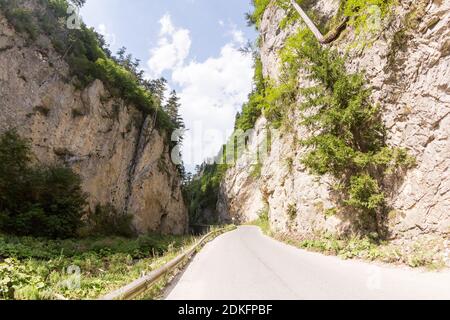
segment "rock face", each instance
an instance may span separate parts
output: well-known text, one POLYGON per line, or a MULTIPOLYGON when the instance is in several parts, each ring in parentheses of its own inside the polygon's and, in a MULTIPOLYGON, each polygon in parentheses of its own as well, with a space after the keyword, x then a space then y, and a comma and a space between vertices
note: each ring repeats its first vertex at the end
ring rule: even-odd
MULTIPOLYGON (((411 155, 417 158, 417 167, 394 179, 385 182, 389 206, 392 210, 389 215, 389 230, 393 239, 408 240, 432 236, 446 239, 450 238, 450 87, 450 0, 438 1, 403 1, 395 8, 394 17, 388 25, 383 25, 380 34, 374 39, 372 44, 361 48, 352 46, 355 36, 350 27, 332 46, 341 51, 349 50, 349 71, 365 70, 367 80, 373 88, 373 100, 383 107, 382 117, 388 131, 388 144, 408 149, 411 155), (414 4, 422 3, 421 12, 417 28, 407 34, 407 41, 399 48, 395 40, 410 12, 414 9, 414 4)), ((329 177, 320 178, 310 175, 300 162, 305 150, 296 142, 307 134, 302 127, 297 125, 292 132, 273 140, 272 152, 263 160, 260 179, 250 175, 248 165, 253 160, 250 155, 242 156, 235 167, 229 170, 222 186, 218 209, 223 218, 233 217, 246 221, 256 219, 260 210, 268 210, 272 227, 276 230, 306 236, 325 232, 342 233, 351 229, 352 217, 342 213, 331 216, 326 216, 327 209, 334 207, 329 177)), ((261 55, 265 76, 278 80, 280 75, 280 66, 278 54, 288 36, 297 30, 297 26, 283 30, 279 30, 279 24, 285 13, 274 6, 269 6, 264 15, 260 29, 262 40, 261 55)), ((332 16, 337 8, 336 1, 316 1, 315 8, 324 15, 332 16)), ((250 139, 249 154, 257 149, 259 134, 266 126, 266 121, 260 118, 250 139)))
POLYGON ((82 176, 84 189, 89 195, 90 206, 110 203, 120 212, 128 212, 134 215, 134 226, 138 232, 143 233, 151 231, 164 233, 181 234, 187 230, 187 213, 181 192, 179 175, 170 158, 170 151, 163 133, 153 127, 153 119, 146 117, 132 105, 126 105, 123 101, 112 98, 101 82, 97 80, 84 90, 78 90, 70 82, 68 66, 58 54, 53 50, 49 40, 42 36, 38 38, 39 46, 26 44, 26 40, 12 29, 5 18, 0 13, 0 132, 15 127, 21 135, 30 139, 37 161, 44 163, 64 162, 82 176), (37 49, 44 47, 48 50, 37 49))

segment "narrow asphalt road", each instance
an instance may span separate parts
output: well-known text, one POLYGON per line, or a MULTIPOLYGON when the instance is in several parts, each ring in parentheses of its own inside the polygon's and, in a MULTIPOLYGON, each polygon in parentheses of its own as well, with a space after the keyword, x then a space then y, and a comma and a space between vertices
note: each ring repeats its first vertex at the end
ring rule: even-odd
POLYGON ((330 257, 304 251, 265 237, 257 227, 240 227, 235 231, 222 235, 207 245, 193 260, 186 270, 172 286, 167 295, 167 300, 264 300, 297 299, 302 300, 319 299, 450 299, 450 272, 430 273, 404 268, 379 266, 358 261, 345 261, 335 257, 330 257))

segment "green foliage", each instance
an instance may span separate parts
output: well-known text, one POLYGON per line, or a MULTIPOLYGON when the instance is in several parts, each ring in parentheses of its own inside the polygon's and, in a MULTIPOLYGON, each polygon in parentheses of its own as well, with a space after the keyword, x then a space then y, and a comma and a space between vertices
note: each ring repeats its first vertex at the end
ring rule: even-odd
POLYGON ((381 209, 384 203, 384 195, 382 187, 383 176, 401 167, 411 167, 414 163, 405 150, 385 146, 385 129, 382 123, 379 106, 372 104, 370 100, 371 92, 365 85, 364 75, 360 73, 348 74, 345 65, 345 58, 341 57, 338 52, 321 46, 307 29, 303 29, 288 39, 281 55, 284 67, 283 71, 284 83, 297 82, 297 75, 302 70, 306 70, 316 85, 307 88, 291 87, 286 91, 299 92, 306 98, 299 108, 303 111, 302 124, 310 129, 313 135, 302 141, 303 145, 308 146, 310 150, 302 160, 303 164, 314 173, 320 175, 330 174, 338 180, 343 194, 343 204, 353 207, 364 212, 375 212, 381 209))
MULTIPOLYGON (((45 34, 49 37, 54 47, 69 65, 71 74, 75 78, 74 82, 77 87, 81 89, 87 86, 96 79, 102 80, 114 97, 122 99, 128 103, 134 105, 145 114, 155 115, 156 128, 170 132, 178 126, 162 109, 161 102, 157 97, 152 81, 144 80, 143 71, 139 70, 139 60, 133 60, 131 55, 126 55, 123 47, 118 53, 118 57, 113 57, 106 44, 104 37, 82 23, 80 29, 69 30, 64 24, 67 17, 68 0, 35 0, 38 4, 31 10, 23 9, 23 0, 5 0, 0 3, 1 7, 9 21, 19 32, 27 33, 33 41, 39 33, 45 34)), ((84 5, 84 0, 71 0, 72 4, 79 6, 84 5)))
POLYGON ((0 300, 7 300, 14 299, 16 293, 18 289, 28 286, 32 286, 38 289, 42 289, 46 285, 43 283, 44 279, 36 275, 32 275, 28 266, 21 265, 16 259, 10 258, 1 263, 0 264, 0 300))
POLYGON ((380 261, 388 263, 401 263, 414 268, 421 267, 425 267, 431 270, 437 270, 445 268, 445 262, 443 258, 442 259, 444 247, 440 240, 428 240, 420 239, 410 245, 404 245, 400 246, 394 243, 382 241, 371 235, 362 237, 358 236, 341 237, 331 234, 320 234, 306 238, 296 238, 287 234, 274 234, 274 237, 281 241, 285 242, 303 249, 318 252, 329 255, 336 255, 343 259, 360 259, 372 261, 380 261))
MULTIPOLYGON (((280 8, 284 10, 285 14, 284 18, 281 21, 279 26, 281 29, 285 29, 288 26, 292 25, 301 19, 301 18, 298 12, 292 5, 290 0, 278 0, 274 3, 280 8)), ((296 0, 296 1, 306 13, 309 17, 315 24, 322 33, 322 35, 326 33, 327 24, 325 20, 319 18, 319 14, 313 10, 313 6, 316 4, 316 0, 296 0)))
POLYGON ((287 211, 287 215, 290 223, 294 222, 297 217, 297 205, 295 204, 289 204, 287 211))
POLYGON ((85 196, 81 189, 81 178, 70 169, 57 166, 31 166, 30 146, 27 142, 19 137, 15 131, 8 131, 0 136, 0 230, 21 235, 31 235, 47 237, 69 237, 74 235, 81 224, 81 218, 85 204, 85 196))
MULTIPOLYGON (((213 214, 216 210, 216 206, 218 199, 220 184, 228 168, 228 166, 224 164, 204 164, 199 167, 198 166, 196 175, 187 179, 184 184, 183 189, 184 197, 187 201, 190 220, 191 224, 199 223, 206 222, 204 221, 215 217, 205 217, 203 214, 207 211, 213 214)), ((212 223, 215 221, 206 221, 212 223)))
MULTIPOLYGON (((397 3, 397 0, 344 0, 340 1, 339 9, 336 15, 331 19, 326 19, 313 10, 315 0, 295 0, 302 8, 316 25, 323 35, 327 34, 327 32, 332 30, 342 22, 344 18, 348 18, 350 24, 358 34, 364 31, 371 31, 372 24, 378 19, 382 20, 389 15, 391 7, 397 3)), ((300 15, 293 7, 290 0, 259 1, 253 0, 254 11, 246 16, 250 25, 255 24, 258 30, 260 28, 260 24, 263 14, 271 2, 275 5, 284 10, 284 17, 281 21, 279 27, 284 30, 288 25, 292 25, 301 19, 300 15)))
POLYGON ((258 162, 258 163, 252 166, 252 169, 250 175, 252 177, 255 179, 259 179, 261 176, 262 172, 262 168, 263 166, 261 162, 258 162))
POLYGON ((390 9, 395 3, 396 5, 397 0, 345 0, 341 2, 340 7, 340 11, 346 16, 352 18, 353 24, 357 27, 363 27, 367 22, 370 17, 370 12, 367 10, 371 7, 376 7, 380 10, 381 18, 386 16, 390 13, 390 9))
MULTIPOLYGON (((32 20, 32 12, 24 8, 15 8, 11 10, 4 10, 6 17, 15 28, 18 32, 26 34, 30 37, 31 40, 36 40, 38 33, 38 31, 32 20)), ((1 8, 4 9, 6 5, 2 3, 1 8)))
POLYGON ((256 57, 254 63, 254 76, 253 78, 254 88, 253 92, 249 95, 249 99, 247 103, 243 104, 242 113, 238 114, 236 119, 235 128, 243 130, 244 132, 253 128, 258 118, 261 116, 262 110, 261 104, 264 102, 264 93, 266 86, 266 82, 263 75, 263 68, 261 60, 259 57, 256 57))
POLYGON ((106 205, 97 205, 93 211, 89 212, 86 218, 86 225, 82 231, 83 235, 98 236, 114 236, 131 237, 135 235, 132 225, 133 216, 130 214, 120 213, 110 204, 106 205))
POLYGON ((271 2, 273 0, 252 0, 252 3, 254 7, 254 9, 252 13, 247 14, 247 18, 249 25, 255 24, 258 28, 259 28, 262 17, 266 9, 271 2))
POLYGON ((238 114, 235 126, 236 129, 240 129, 244 131, 254 128, 256 122, 261 115, 263 115, 271 122, 272 126, 276 128, 280 126, 286 110, 292 107, 295 102, 296 95, 293 89, 294 82, 290 81, 284 82, 276 86, 264 79, 261 58, 255 58, 255 74, 253 79, 254 85, 254 91, 249 95, 249 99, 247 103, 243 105, 242 113, 238 114))
POLYGON ((154 234, 150 234, 132 238, 128 238, 115 236, 107 237, 102 236, 90 237, 79 239, 52 240, 39 238, 12 236, 4 236, 0 235, 0 257, 6 258, 13 257, 20 260, 29 259, 49 260, 56 257, 71 258, 84 255, 88 253, 94 253, 99 256, 106 257, 110 254, 115 254, 117 253, 129 255, 134 259, 138 259, 147 257, 151 255, 157 256, 163 254, 169 246, 181 246, 185 238, 176 236, 162 236, 154 234))
POLYGON ((352 176, 350 182, 348 189, 348 200, 345 201, 346 204, 363 210, 367 209, 370 210, 375 210, 379 208, 383 204, 384 200, 384 195, 382 192, 378 183, 374 178, 367 174, 352 176))
MULTIPOLYGON (((112 94, 125 100, 130 102, 140 109, 144 113, 156 112, 153 98, 151 92, 138 83, 134 74, 110 58, 100 58, 96 60, 94 66, 87 62, 84 64, 87 74, 101 80, 108 85, 108 88, 112 94)), ((81 67, 77 70, 83 72, 84 67, 81 67)), ((84 76, 85 82, 90 80, 84 76)))
POLYGON ((54 299, 56 294, 61 294, 68 298, 77 299, 92 299, 124 285, 140 277, 143 272, 147 273, 160 266, 176 255, 183 248, 193 243, 194 237, 149 235, 133 239, 129 239, 117 237, 111 238, 92 238, 80 240, 49 240, 24 237, 2 236, 0 233, 0 299, 54 299), (76 266, 80 268, 80 288, 69 288, 66 283, 74 278, 67 271, 69 266, 76 266))
MULTIPOLYGON (((247 20, 249 25, 255 25, 257 29, 259 29, 262 18, 266 10, 271 3, 281 8, 285 11, 285 17, 282 21, 280 25, 282 29, 286 26, 299 18, 297 11, 292 7, 290 0, 252 0, 252 4, 254 8, 252 13, 247 14, 247 20)), ((303 6, 305 11, 314 4, 314 0, 295 0, 298 4, 303 6)))
POLYGON ((237 117, 236 121, 235 128, 243 130, 244 132, 253 128, 256 122, 261 115, 261 104, 264 98, 259 94, 255 93, 249 96, 249 101, 243 105, 242 111, 237 117))
MULTIPOLYGON (((381 31, 381 23, 388 17, 391 12, 391 8, 399 1, 395 0, 342 0, 339 9, 336 15, 329 23, 329 29, 333 28, 347 17, 348 23, 353 29, 356 35, 365 37, 373 35, 381 31)), ((358 42, 366 45, 368 39, 366 39, 359 37, 358 42)))
POLYGON ((287 158, 285 162, 287 169, 289 173, 289 174, 293 174, 294 168, 294 159, 292 158, 287 158))
POLYGON ((257 220, 252 222, 251 224, 260 227, 264 234, 269 235, 271 235, 270 221, 269 212, 269 205, 266 203, 263 209, 261 209, 258 213, 258 218, 257 220))

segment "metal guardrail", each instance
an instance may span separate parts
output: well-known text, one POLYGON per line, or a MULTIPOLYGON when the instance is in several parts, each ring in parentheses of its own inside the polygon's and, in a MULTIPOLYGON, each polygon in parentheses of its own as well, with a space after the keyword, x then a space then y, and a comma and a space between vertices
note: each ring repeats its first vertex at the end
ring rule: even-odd
POLYGON ((125 286, 99 298, 99 300, 130 300, 138 296, 146 291, 165 275, 172 271, 183 262, 191 258, 193 254, 197 251, 197 249, 204 245, 210 237, 233 230, 236 227, 232 227, 224 228, 212 231, 203 237, 194 245, 188 250, 178 256, 163 266, 157 269, 125 286))

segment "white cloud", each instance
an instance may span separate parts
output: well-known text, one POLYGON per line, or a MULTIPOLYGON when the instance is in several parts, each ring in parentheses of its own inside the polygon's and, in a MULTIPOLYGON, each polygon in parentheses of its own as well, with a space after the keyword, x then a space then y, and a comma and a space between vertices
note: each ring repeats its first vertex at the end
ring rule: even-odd
POLYGON ((170 15, 166 14, 159 21, 161 26, 160 35, 171 35, 175 32, 175 28, 172 23, 170 15))
POLYGON ((189 53, 191 45, 190 32, 186 29, 174 27, 170 15, 167 14, 159 21, 161 26, 160 35, 158 46, 150 51, 150 58, 147 64, 151 77, 156 78, 161 76, 164 71, 170 70, 183 64, 189 53))
POLYGON ((102 35, 105 39, 105 40, 110 46, 114 46, 116 43, 116 36, 114 33, 110 33, 109 34, 108 29, 105 24, 99 24, 98 28, 97 29, 98 33, 102 35))
POLYGON ((195 131, 186 135, 184 150, 184 160, 188 165, 197 164, 206 158, 216 156, 221 146, 225 143, 233 128, 236 113, 247 99, 248 94, 251 90, 253 70, 253 63, 251 57, 242 55, 233 43, 223 46, 219 57, 210 58, 203 62, 193 62, 175 70, 172 75, 172 80, 183 89, 179 94, 182 106, 182 115, 189 129, 195 131), (201 125, 202 133, 197 132, 201 125))
POLYGON ((194 166, 209 158, 217 155, 221 147, 232 133, 236 114, 247 99, 248 95, 252 88, 253 62, 251 57, 243 55, 238 49, 245 41, 244 34, 232 25, 230 33, 232 39, 230 43, 223 46, 218 56, 209 58, 204 61, 185 61, 189 54, 191 43, 189 30, 174 27, 169 15, 165 15, 160 21, 161 28, 158 46, 150 51, 151 55, 148 65, 152 77, 160 76, 163 71, 167 70, 171 71, 171 85, 181 88, 178 93, 180 98, 182 115, 188 130, 184 139, 183 158, 188 170, 192 170, 194 166))
POLYGON ((234 40, 237 44, 241 45, 245 44, 246 40, 244 34, 241 30, 238 30, 234 28, 231 32, 232 38, 233 36, 233 42, 234 40))

